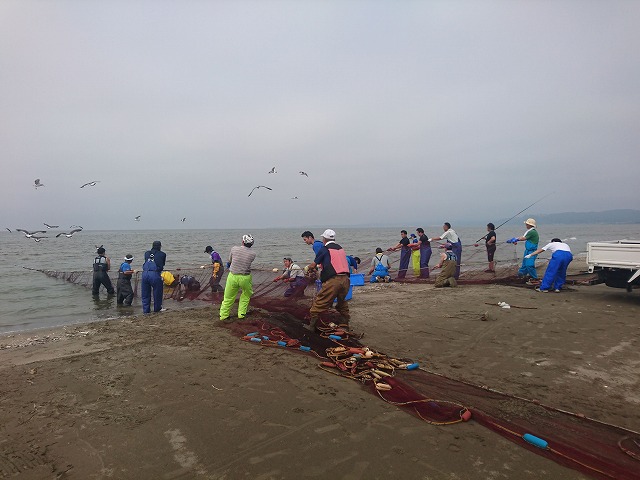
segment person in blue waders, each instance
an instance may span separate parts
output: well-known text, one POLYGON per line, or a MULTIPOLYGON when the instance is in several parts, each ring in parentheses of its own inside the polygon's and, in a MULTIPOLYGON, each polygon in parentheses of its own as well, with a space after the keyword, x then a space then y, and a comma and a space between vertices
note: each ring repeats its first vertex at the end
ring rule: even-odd
POLYGON ((569 245, 563 242, 558 238, 553 238, 550 243, 539 249, 525 256, 525 258, 530 258, 543 252, 548 250, 552 252, 552 256, 549 262, 541 283, 539 287, 535 291, 544 292, 548 292, 552 289, 558 294, 566 282, 566 275, 567 269, 573 258, 569 245))
POLYGON ((408 269, 411 256, 412 250, 410 246, 410 240, 407 236, 407 230, 401 230, 401 238, 397 245, 393 247, 388 248, 387 251, 397 251, 399 248, 401 251, 400 255, 399 268, 397 278, 401 279, 405 278, 408 269))
POLYGON ((389 274, 389 269, 391 268, 390 263, 388 256, 384 254, 381 247, 376 248, 376 253, 372 260, 371 267, 368 273, 371 277, 370 279, 370 283, 383 282, 390 282, 391 278, 389 274))
POLYGON ((524 222, 527 230, 523 236, 510 238, 507 242, 515 245, 519 241, 525 241, 525 249, 522 264, 518 272, 518 277, 530 277, 532 283, 538 283, 538 278, 535 263, 537 256, 534 252, 538 249, 539 239, 539 233, 537 232, 535 219, 529 218, 524 222))
POLYGON ((163 280, 161 276, 166 260, 166 254, 161 251, 161 241, 154 241, 151 250, 146 251, 144 255, 143 271, 141 285, 141 300, 143 308, 143 313, 150 313, 151 301, 151 294, 153 290, 153 298, 154 312, 158 312, 162 309, 163 293, 163 280))

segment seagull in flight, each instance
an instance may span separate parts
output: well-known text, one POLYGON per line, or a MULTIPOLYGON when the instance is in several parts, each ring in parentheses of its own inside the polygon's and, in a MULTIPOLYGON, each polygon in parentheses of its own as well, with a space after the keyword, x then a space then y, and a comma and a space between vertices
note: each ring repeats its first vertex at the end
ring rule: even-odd
POLYGON ((82 229, 74 229, 67 233, 66 232, 62 232, 56 235, 56 239, 57 238, 63 235, 67 237, 68 238, 72 237, 74 233, 82 231, 82 229))
POLYGON ((267 173, 270 174, 274 174, 278 172, 276 172, 276 168, 275 166, 267 173))
POLYGON ((185 222, 186 221, 186 217, 183 217, 181 220, 181 222, 185 222))
POLYGON ((303 171, 299 171, 299 174, 304 176, 308 177, 308 174, 307 173, 303 171))
POLYGON ((134 220, 136 221, 140 221, 141 215, 139 215, 135 217, 134 220))
POLYGON ((11 229, 10 229, 7 227, 5 227, 7 231, 10 231, 8 232, 12 233, 11 229))
POLYGON ((70 229, 77 228, 81 230, 83 229, 83 227, 78 225, 73 225, 69 227, 70 229))
MULTIPOLYGON (((34 237, 36 234, 40 233, 44 234, 48 232, 44 231, 35 231, 31 232, 21 229, 16 229, 16 231, 23 232, 25 235, 25 237, 30 238, 34 237)), ((40 237, 43 238, 45 237, 40 237)))
POLYGON ((34 187, 37 189, 39 187, 46 186, 40 182, 40 179, 35 179, 34 183, 34 187))
POLYGON ((55 228, 59 228, 59 226, 55 225, 50 225, 46 223, 42 223, 49 229, 55 228))
POLYGON ((30 238, 33 238, 36 242, 40 242, 41 239, 46 238, 50 238, 48 237, 44 237, 43 237, 34 236, 30 238))
POLYGON ((272 190, 272 188, 265 186, 261 185, 257 185, 259 186, 254 187, 248 195, 250 197, 254 190, 261 188, 265 188, 269 190, 272 190))
POLYGON ((83 188, 87 186, 95 186, 100 181, 90 181, 92 182, 88 182, 82 185, 80 188, 83 188))
POLYGON ((295 197, 290 198, 295 200, 299 198, 297 196, 293 196, 295 197))

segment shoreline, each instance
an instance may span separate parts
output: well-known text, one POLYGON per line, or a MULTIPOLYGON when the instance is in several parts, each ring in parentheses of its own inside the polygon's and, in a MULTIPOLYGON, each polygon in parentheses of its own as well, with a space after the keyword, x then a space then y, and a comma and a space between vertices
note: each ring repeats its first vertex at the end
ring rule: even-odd
MULTIPOLYGON (((0 473, 18 473, 18 478, 83 478, 221 478, 248 476, 255 478, 293 478, 332 475, 341 478, 387 478, 391 476, 434 478, 590 478, 557 464, 507 440, 473 422, 442 427, 427 424, 368 393, 357 383, 319 370, 317 357, 261 347, 241 341, 217 323, 217 307, 205 306, 150 315, 138 315, 45 330, 35 340, 32 332, 0 337, 0 369, 4 376, 2 424, 15 466, 0 462, 0 473)), ((639 296, 603 286, 571 287, 567 292, 543 294, 524 288, 495 285, 464 285, 454 289, 436 289, 430 284, 392 284, 357 287, 352 304, 352 329, 365 333, 363 343, 388 354, 411 358, 432 372, 531 399, 635 431, 640 431, 640 385, 636 374, 640 359, 639 296), (502 300, 515 307, 508 310, 497 306, 502 300)))

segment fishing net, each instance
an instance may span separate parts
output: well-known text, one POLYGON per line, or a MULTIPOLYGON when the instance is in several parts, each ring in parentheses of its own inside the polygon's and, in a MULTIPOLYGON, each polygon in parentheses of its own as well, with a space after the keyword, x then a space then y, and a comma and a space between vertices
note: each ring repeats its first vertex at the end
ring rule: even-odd
MULTIPOLYGON (((225 326, 244 341, 263 347, 277 348, 317 357, 319 368, 329 373, 359 382, 367 391, 430 424, 446 425, 473 420, 527 449, 596 478, 612 478, 627 479, 640 478, 640 434, 529 400, 427 371, 409 359, 375 350, 373 346, 363 345, 361 336, 349 330, 335 310, 320 315, 318 332, 312 333, 304 327, 308 322, 308 312, 318 288, 314 277, 310 276, 290 295, 284 296, 291 284, 273 280, 279 273, 259 268, 252 271, 254 291, 251 301, 252 313, 245 319, 225 326)), ((495 272, 486 272, 487 263, 485 245, 464 245, 459 284, 483 284, 496 283, 525 286, 525 280, 517 275, 521 260, 516 257, 513 247, 498 246, 502 251, 496 262, 495 272)), ((164 297, 175 302, 196 301, 216 304, 221 302, 223 294, 214 291, 210 283, 211 268, 175 269, 174 274, 193 277, 199 285, 199 289, 189 290, 176 285, 165 288, 164 297)), ((92 272, 61 272, 38 270, 49 276, 87 287, 92 286, 92 272)), ((410 266, 405 276, 397 281, 415 283, 433 283, 438 270, 430 272, 429 278, 422 278, 410 266)), ((396 273, 400 256, 399 252, 387 252, 396 273)), ((133 275, 132 284, 137 295, 140 273, 133 275)), ((433 251, 432 265, 437 263, 440 251, 436 246, 433 251)), ((539 259, 537 267, 542 269, 546 261, 539 259)), ((368 271, 368 265, 361 265, 361 270, 368 271)), ((112 274, 114 285, 117 277, 112 274)))

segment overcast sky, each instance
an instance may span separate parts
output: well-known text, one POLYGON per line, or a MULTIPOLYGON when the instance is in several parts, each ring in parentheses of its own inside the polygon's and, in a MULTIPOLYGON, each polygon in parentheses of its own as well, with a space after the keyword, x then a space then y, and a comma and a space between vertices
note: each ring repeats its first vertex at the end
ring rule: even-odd
POLYGON ((536 213, 639 208, 640 148, 640 1, 397 0, 182 1, 63 1, 0 0, 0 202, 2 227, 40 228, 43 222, 96 229, 248 228, 383 224, 393 226, 460 224, 506 218, 553 191, 529 212, 536 213), (247 196, 255 185, 270 186, 273 190, 260 189, 247 196), (78 188, 93 179, 101 182, 93 187, 78 188), (46 186, 35 189, 36 177, 46 186))

